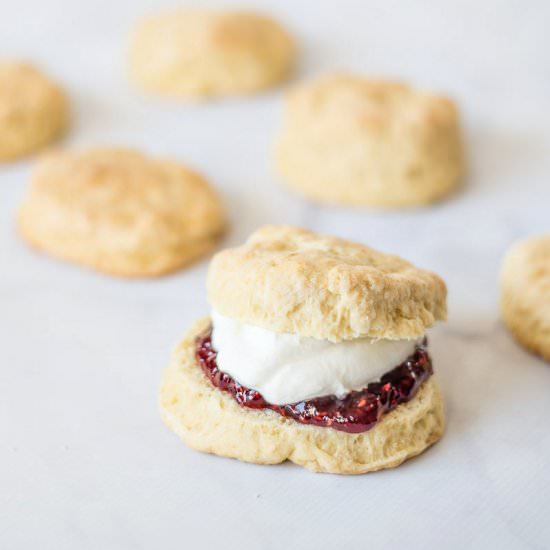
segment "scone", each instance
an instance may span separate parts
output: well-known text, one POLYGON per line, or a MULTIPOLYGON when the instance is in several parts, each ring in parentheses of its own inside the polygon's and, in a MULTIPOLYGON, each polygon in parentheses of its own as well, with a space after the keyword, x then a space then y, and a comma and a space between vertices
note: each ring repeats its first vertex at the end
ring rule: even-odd
POLYGON ((194 98, 252 93, 272 86, 284 80, 289 76, 294 61, 294 44, 288 33, 274 20, 256 13, 215 11, 204 9, 182 9, 172 13, 167 13, 143 19, 137 26, 133 35, 130 51, 130 75, 134 82, 146 91, 187 98, 194 98))
POLYGON ((425 333, 430 324, 446 317, 446 286, 440 278, 397 257, 381 253, 363 245, 288 226, 267 226, 254 233, 244 245, 218 253, 211 262, 207 284, 212 316, 196 323, 178 346, 162 380, 160 396, 161 415, 165 422, 192 448, 253 463, 275 464, 288 460, 317 472, 357 474, 393 467, 425 450, 442 436, 444 425, 442 398, 433 374, 425 333))
POLYGON ((63 91, 54 83, 30 65, 16 62, 0 62, 0 162, 12 160, 32 152, 51 142, 63 132, 67 124, 68 114, 67 102, 63 91))
POLYGON ((208 252, 214 247, 224 229, 225 219, 222 205, 216 193, 199 174, 172 160, 150 158, 136 151, 121 149, 98 149, 78 152, 53 152, 44 156, 39 162, 33 176, 30 189, 19 212, 18 223, 21 234, 33 246, 55 256, 116 276, 142 277, 162 275, 178 269, 208 252))
POLYGON ((458 111, 449 98, 414 90, 408 86, 393 82, 370 80, 348 75, 334 75, 297 86, 288 94, 282 129, 276 143, 275 154, 276 165, 283 180, 291 189, 320 202, 360 206, 387 207, 404 207, 427 204, 440 199, 455 189, 463 173, 463 152, 460 135, 458 111))
POLYGON ((502 268, 501 277, 501 308, 504 321, 511 332, 518 342, 533 352, 550 362, 550 234, 521 242, 512 247, 505 257, 502 268))

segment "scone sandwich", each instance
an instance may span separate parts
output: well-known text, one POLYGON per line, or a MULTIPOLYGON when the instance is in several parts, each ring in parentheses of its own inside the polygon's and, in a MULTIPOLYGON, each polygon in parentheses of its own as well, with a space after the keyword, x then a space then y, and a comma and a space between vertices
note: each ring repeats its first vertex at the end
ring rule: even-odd
POLYGON ((317 472, 357 474, 393 467, 425 450, 441 437, 444 425, 442 397, 434 377, 425 329, 446 317, 446 286, 440 278, 397 257, 378 252, 363 245, 288 226, 267 226, 254 233, 244 245, 218 253, 211 262, 207 283, 212 315, 195 323, 178 347, 161 383, 160 404, 162 418, 191 448, 254 463, 274 464, 288 460, 317 472))

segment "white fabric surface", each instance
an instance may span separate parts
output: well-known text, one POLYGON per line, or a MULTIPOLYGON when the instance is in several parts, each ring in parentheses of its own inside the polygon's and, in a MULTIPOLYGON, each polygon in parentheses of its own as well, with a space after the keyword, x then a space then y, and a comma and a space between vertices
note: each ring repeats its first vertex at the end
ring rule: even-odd
POLYGON ((273 467, 253 466, 192 452, 161 424, 157 412, 157 387, 171 349, 194 319, 208 312, 204 289, 206 260, 176 275, 153 281, 115 280, 57 262, 26 249, 15 233, 13 215, 27 184, 31 161, 0 167, 0 548, 10 549, 220 549, 455 548, 541 549, 550 547, 550 366, 520 350, 504 329, 497 313, 497 278, 501 257, 512 240, 549 230, 550 180, 550 73, 548 64, 550 4, 543 1, 364 1, 274 0, 251 3, 278 16, 296 32, 302 47, 300 77, 340 68, 396 77, 453 94, 462 109, 470 163, 468 183, 463 192, 434 208, 387 213, 312 206, 278 187, 269 154, 281 112, 280 90, 248 99, 189 105, 142 97, 125 83, 124 60, 125 36, 135 17, 170 3, 139 0, 51 1, 0 1, 0 51, 2 55, 27 56, 67 85, 74 107, 74 128, 65 142, 69 145, 122 144, 181 159, 203 171, 221 191, 233 221, 225 245, 235 245, 260 224, 287 222, 359 240, 407 258, 444 276, 449 286, 450 320, 432 331, 431 342, 436 369, 446 398, 448 425, 444 439, 428 453, 395 470, 361 477, 316 476, 292 465, 273 467))

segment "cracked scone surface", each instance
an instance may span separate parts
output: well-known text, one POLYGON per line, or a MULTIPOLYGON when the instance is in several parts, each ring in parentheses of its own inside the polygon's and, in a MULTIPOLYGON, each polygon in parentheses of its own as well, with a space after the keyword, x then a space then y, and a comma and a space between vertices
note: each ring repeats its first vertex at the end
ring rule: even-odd
POLYGON ((221 202, 212 187, 198 174, 176 162, 148 157, 136 151, 121 149, 97 149, 77 152, 53 152, 46 155, 39 161, 32 178, 30 189, 21 206, 18 217, 18 227, 23 237, 33 246, 53 255, 112 275, 141 277, 160 275, 176 270, 209 251, 214 247, 225 226, 225 218, 221 202))
POLYGON ((164 374, 160 391, 160 409, 163 420, 185 443, 194 449, 253 463, 274 464, 289 460, 312 471, 345 474, 360 474, 397 466, 406 460, 422 452, 441 437, 444 427, 443 404, 439 389, 433 377, 424 383, 414 398, 383 417, 373 429, 359 434, 351 434, 327 428, 300 424, 293 420, 268 411, 245 409, 239 406, 230 395, 215 388, 203 373, 195 358, 195 340, 210 324, 208 317, 196 323, 174 352, 171 364, 164 374))
POLYGON ((61 88, 32 66, 25 63, 0 61, 0 162, 13 160, 41 148, 55 139, 62 134, 66 127, 68 118, 68 108, 65 96, 61 88))
POLYGON ((275 21, 263 15, 247 12, 229 12, 201 9, 182 9, 171 13, 161 14, 143 19, 137 25, 133 35, 130 51, 130 76, 135 83, 146 91, 175 96, 194 98, 252 93, 272 86, 287 78, 292 68, 294 56, 294 44, 289 34, 275 21))
POLYGON ((446 319, 446 285, 436 274, 419 268, 396 256, 382 253, 358 243, 322 235, 291 226, 265 226, 251 235, 244 245, 219 252, 211 261, 207 282, 209 301, 215 310, 223 315, 277 332, 287 332, 335 342, 366 336, 377 338, 397 339, 422 337, 434 321, 446 319))
POLYGON ((445 97, 415 90, 406 85, 394 82, 370 80, 350 75, 331 75, 314 81, 298 85, 288 93, 282 128, 276 143, 275 155, 276 165, 284 183, 290 188, 310 198, 321 202, 382 207, 404 207, 432 203, 450 193, 459 183, 464 171, 463 151, 460 134, 458 112, 452 101, 445 97))
POLYGON ((531 351, 550 361, 550 235, 527 239, 517 244, 510 249, 504 258, 501 274, 501 309, 504 321, 518 342, 531 351))

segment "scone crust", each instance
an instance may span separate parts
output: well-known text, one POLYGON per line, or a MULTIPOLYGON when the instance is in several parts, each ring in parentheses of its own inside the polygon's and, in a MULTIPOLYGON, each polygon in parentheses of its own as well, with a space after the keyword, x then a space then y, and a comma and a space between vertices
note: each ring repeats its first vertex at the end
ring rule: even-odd
POLYGON ((399 339, 420 337, 437 320, 446 318, 446 285, 437 275, 415 267, 401 258, 379 252, 360 244, 337 238, 319 235, 307 230, 289 226, 266 226, 253 233, 244 245, 223 251, 215 255, 210 265, 207 282, 209 302, 217 312, 232 318, 277 332, 297 333, 302 336, 339 341, 366 336, 377 338, 399 339))
POLYGON ((292 38, 279 24, 270 18, 256 13, 232 11, 227 12, 203 9, 181 9, 174 12, 146 18, 139 22, 133 34, 130 51, 130 76, 136 84, 147 91, 168 95, 192 98, 252 93, 272 86, 287 78, 292 68, 295 48, 292 38))
POLYGON ((203 373, 195 358, 195 342, 198 335, 209 326, 210 319, 203 319, 196 323, 175 350, 171 364, 164 374, 160 391, 160 408, 162 419, 185 443, 194 449, 253 463, 274 464, 289 460, 312 471, 342 474, 360 474, 397 466, 406 460, 422 452, 441 437, 444 427, 443 401, 438 387, 433 377, 426 381, 414 399, 386 415, 372 430, 358 434, 350 434, 328 428, 305 425, 271 412, 251 410, 240 407, 229 394, 220 391, 212 385, 203 373))
POLYGON ((460 133, 458 112, 453 102, 446 97, 414 90, 403 84, 393 82, 370 80, 350 75, 331 75, 315 81, 299 85, 288 93, 282 130, 276 143, 275 158, 278 170, 288 187, 310 198, 321 202, 373 207, 406 207, 431 203, 444 197, 457 187, 464 172, 463 150, 460 133))
POLYGON ((23 237, 33 246, 60 258, 81 264, 115 276, 142 277, 161 275, 178 269, 211 250, 218 240, 225 226, 225 218, 221 202, 215 192, 201 176, 176 162, 147 157, 136 151, 124 149, 96 149, 87 151, 73 152, 56 151, 46 155, 39 161, 33 176, 30 190, 23 202, 18 217, 18 226, 23 237))
POLYGON ((0 162, 13 160, 41 148, 61 135, 67 126, 68 116, 67 100, 61 88, 29 64, 14 62, 0 62, 0 162))
POLYGON ((503 262, 501 274, 501 309, 504 321, 511 332, 518 342, 531 351, 550 361, 550 235, 525 240, 515 245, 508 251, 503 262))

